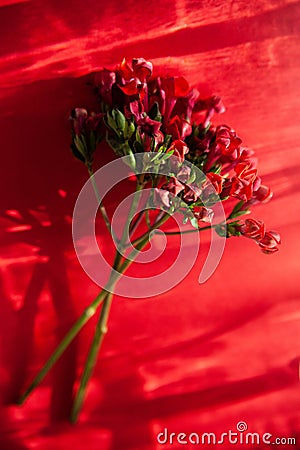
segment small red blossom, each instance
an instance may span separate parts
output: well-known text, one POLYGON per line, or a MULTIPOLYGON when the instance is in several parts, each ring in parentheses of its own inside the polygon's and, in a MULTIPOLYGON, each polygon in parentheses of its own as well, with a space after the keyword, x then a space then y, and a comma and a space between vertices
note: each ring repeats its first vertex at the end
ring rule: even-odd
POLYGON ((86 124, 86 120, 88 116, 87 110, 83 108, 76 108, 71 111, 70 118, 72 122, 72 128, 75 134, 79 136, 84 132, 86 124))
POLYGON ((186 145, 184 141, 180 140, 174 140, 168 150, 168 152, 169 152, 173 151, 173 155, 177 157, 181 163, 182 161, 183 163, 185 154, 187 154, 189 150, 188 146, 186 145))
POLYGON ((142 58, 133 59, 131 69, 124 58, 117 70, 118 77, 120 81, 118 83, 119 88, 128 96, 133 96, 139 94, 140 98, 144 98, 146 91, 146 79, 151 75, 152 71, 152 63, 147 61, 142 58))
POLYGON ((178 179, 183 183, 187 183, 190 177, 191 173, 191 167, 190 167, 186 165, 182 165, 180 168, 180 169, 177 174, 178 179))
POLYGON ((160 207, 161 208, 167 207, 168 209, 170 206, 170 199, 169 194, 170 192, 162 188, 161 189, 157 188, 155 188, 154 191, 154 204, 156 208, 160 207))
POLYGON ((103 69, 103 70, 94 74, 94 78, 93 83, 95 86, 102 100, 109 105, 112 105, 112 87, 116 81, 116 76, 115 72, 105 69, 103 69))
POLYGON ((221 125, 217 127, 216 132, 216 144, 215 144, 217 149, 220 150, 221 154, 227 156, 231 155, 237 150, 240 145, 242 141, 237 135, 235 131, 226 125, 221 125))
POLYGON ((100 114, 92 113, 88 114, 87 110, 83 108, 76 108, 71 111, 70 118, 72 122, 72 127, 74 134, 79 136, 86 133, 88 131, 92 131, 96 130, 104 114, 100 114))
POLYGON ((202 189, 199 188, 199 186, 193 183, 192 184, 186 185, 184 191, 183 199, 187 202, 189 203, 193 203, 197 201, 202 192, 202 189))
POLYGON ((241 224, 240 229, 241 233, 246 237, 253 239, 259 240, 263 238, 265 234, 265 225, 263 221, 251 218, 247 219, 241 224))
POLYGON ((165 124, 167 124, 172 114, 173 108, 174 108, 178 98, 186 96, 190 90, 188 82, 182 77, 162 77, 160 80, 160 85, 161 89, 164 93, 165 97, 164 115, 163 119, 165 124))
POLYGON ((126 105, 124 109, 125 115, 126 118, 131 119, 133 115, 133 117, 138 129, 139 133, 144 144, 144 151, 149 151, 152 149, 151 144, 151 138, 154 138, 155 142, 155 147, 158 145, 163 143, 164 139, 164 135, 160 130, 161 122, 153 120, 146 114, 144 110, 144 106, 140 100, 135 100, 126 105))
POLYGON ((211 172, 210 172, 205 175, 213 186, 215 190, 218 195, 222 192, 224 179, 223 178, 221 175, 211 172))
POLYGON ((196 103, 199 97, 199 92, 196 88, 192 88, 186 95, 177 99, 176 103, 172 112, 173 117, 177 115, 183 118, 190 123, 192 122, 192 116, 195 106, 196 103))
POLYGON ((161 79, 161 86, 164 91, 165 91, 166 95, 166 97, 170 98, 174 98, 183 97, 188 94, 189 90, 189 85, 185 78, 183 77, 164 77, 162 78, 161 79))
POLYGON ((270 188, 270 187, 264 185, 260 185, 260 186, 254 193, 254 198, 259 202, 266 203, 273 197, 273 193, 270 188))
MULTIPOLYGON (((143 118, 138 122, 137 123, 138 125, 141 129, 141 131, 146 133, 149 135, 153 136, 157 136, 159 133, 160 128, 161 126, 161 122, 150 119, 148 116, 146 116, 143 118)), ((163 135, 162 137, 162 142, 163 140, 163 135)))
POLYGON ((166 127, 166 133, 171 135, 173 139, 179 139, 183 140, 184 139, 191 134, 192 130, 192 128, 189 122, 181 118, 177 115, 176 115, 169 121, 166 127))
POLYGON ((124 107, 125 116, 129 119, 133 116, 135 121, 137 122, 144 118, 145 116, 144 106, 140 100, 136 100, 129 103, 129 104, 124 107))
POLYGON ((199 222, 211 223, 213 218, 214 212, 212 209, 204 207, 205 206, 197 206, 199 207, 195 207, 193 212, 194 214, 194 215, 199 222))
POLYGON ((251 149, 244 147, 238 147, 236 151, 231 154, 231 159, 235 159, 235 156, 239 163, 240 162, 246 162, 250 164, 251 164, 252 167, 256 167, 257 163, 257 159, 255 157, 254 159, 255 152, 251 149))
POLYGON ((153 66, 151 62, 147 61, 143 58, 134 58, 132 61, 132 67, 133 71, 139 79, 143 82, 145 82, 147 78, 151 76, 153 70, 153 66))
POLYGON ((247 201, 252 197, 253 191, 254 189, 260 187, 255 185, 256 179, 257 181, 256 185, 260 183, 260 179, 257 176, 257 169, 251 168, 251 165, 248 163, 239 163, 235 166, 235 170, 236 176, 232 180, 231 190, 230 191, 230 195, 241 199, 247 201))
POLYGON ((162 189, 166 190, 171 193, 175 196, 177 196, 180 192, 184 190, 185 187, 177 178, 173 177, 172 176, 168 182, 162 186, 162 189))
POLYGON ((282 244, 281 243, 281 239, 280 236, 277 232, 271 231, 267 231, 269 232, 266 232, 263 238, 258 241, 258 244, 264 254, 272 254, 278 251, 278 245, 282 244))

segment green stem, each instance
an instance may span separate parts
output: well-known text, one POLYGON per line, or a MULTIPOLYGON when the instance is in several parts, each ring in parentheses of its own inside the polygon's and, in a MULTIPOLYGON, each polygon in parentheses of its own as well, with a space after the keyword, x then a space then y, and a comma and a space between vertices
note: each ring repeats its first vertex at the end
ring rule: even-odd
MULTIPOLYGON (((96 361, 104 336, 107 332, 107 323, 111 304, 113 296, 113 292, 109 292, 104 299, 99 319, 97 323, 94 335, 89 351, 84 368, 80 381, 79 387, 74 400, 72 408, 71 415, 70 419, 72 423, 76 422, 81 409, 83 403, 88 382, 91 376, 96 363, 96 361)), ((113 270, 118 270, 122 259, 121 253, 117 251, 115 257, 113 265, 113 270)), ((123 273, 119 271, 120 274, 123 273)))
POLYGON ((185 230, 183 231, 165 232, 164 230, 164 234, 167 235, 176 235, 187 234, 192 233, 199 232, 210 229, 216 227, 214 226, 209 226, 211 225, 196 229, 185 230))
MULTIPOLYGON (((107 332, 107 324, 113 296, 113 293, 108 293, 104 300, 99 319, 97 323, 94 335, 87 357, 83 372, 80 380, 80 384, 74 400, 71 415, 71 422, 75 423, 81 410, 85 395, 87 386, 94 369, 96 362, 104 337, 107 332)), ((123 270, 122 259, 123 244, 126 239, 126 232, 128 225, 128 221, 135 210, 138 199, 137 193, 142 189, 143 185, 139 182, 138 182, 128 216, 128 219, 124 228, 120 244, 120 249, 117 251, 113 265, 113 269, 118 271, 121 275, 133 261, 133 257, 127 264, 123 270)))
POLYGON ((132 221, 130 226, 129 229, 129 235, 131 236, 134 232, 138 226, 141 220, 143 215, 143 211, 140 211, 138 214, 136 219, 132 221))
POLYGON ((160 218, 149 228, 147 232, 146 232, 138 238, 134 240, 131 244, 133 246, 135 246, 144 241, 145 238, 149 238, 151 231, 153 231, 156 229, 157 229, 171 217, 166 213, 164 213, 161 218, 160 218))
POLYGON ((147 209, 145 212, 145 218, 148 229, 152 228, 151 227, 150 216, 150 209, 147 209))
POLYGON ((107 332, 107 323, 113 295, 112 293, 108 293, 104 300, 100 316, 98 322, 96 326, 95 333, 93 339, 87 358, 83 373, 82 374, 79 388, 74 401, 73 405, 70 419, 72 423, 75 423, 81 410, 82 406, 85 396, 87 385, 89 381, 96 363, 97 357, 103 341, 104 337, 107 332))
POLYGON ((92 185, 94 192, 99 204, 99 208, 105 223, 106 227, 108 230, 111 235, 112 233, 112 229, 109 217, 103 204, 102 205, 102 200, 96 183, 93 170, 91 167, 87 167, 89 175, 92 185))
MULTIPOLYGON (((139 181, 138 180, 136 187, 136 191, 135 191, 128 215, 128 218, 124 227, 120 243, 120 252, 124 251, 123 250, 123 247, 126 240, 127 230, 128 226, 128 222, 134 214, 139 198, 139 193, 143 188, 143 184, 139 181)), ((130 228, 129 226, 129 230, 130 232, 130 228)))

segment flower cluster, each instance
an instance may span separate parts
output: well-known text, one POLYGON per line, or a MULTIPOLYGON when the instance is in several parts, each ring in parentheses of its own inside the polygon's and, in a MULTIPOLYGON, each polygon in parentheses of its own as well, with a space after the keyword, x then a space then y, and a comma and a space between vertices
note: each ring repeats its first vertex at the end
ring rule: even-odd
MULTIPOLYGON (((232 128, 226 125, 214 126, 211 121, 214 115, 225 112, 225 108, 220 98, 215 95, 204 99, 196 88, 191 88, 185 78, 178 76, 154 76, 152 63, 142 58, 135 58, 130 66, 125 60, 114 70, 105 69, 93 75, 93 83, 98 102, 98 111, 91 112, 83 108, 76 108, 71 111, 72 135, 71 149, 75 157, 85 164, 105 226, 117 245, 110 275, 97 295, 66 334, 19 400, 20 405, 38 385, 91 317, 101 308, 95 331, 74 399, 70 418, 72 422, 76 421, 81 410, 86 391, 107 327, 110 308, 116 284, 135 260, 137 255, 148 245, 155 231, 165 224, 174 212, 183 214, 182 222, 189 225, 186 230, 178 232, 166 231, 166 234, 195 233, 212 228, 222 237, 243 236, 253 240, 265 254, 274 254, 282 241, 276 231, 267 231, 263 221, 251 218, 244 220, 239 217, 249 213, 252 206, 269 200, 272 196, 271 190, 261 182, 254 152, 242 145, 242 140, 232 128), (94 155, 99 143, 103 138, 113 150, 130 168, 130 178, 136 180, 136 190, 133 194, 123 230, 120 236, 115 233, 110 218, 102 201, 94 175, 94 155), (143 208, 137 213, 140 190, 149 187, 146 205, 143 199, 143 208)), ((182 266, 178 257, 177 263, 182 266)))
POLYGON ((253 151, 242 145, 242 140, 232 128, 226 125, 215 126, 210 122, 214 114, 224 113, 225 109, 221 99, 216 96, 202 98, 198 90, 190 87, 185 78, 178 76, 154 76, 152 63, 142 58, 132 59, 131 67, 124 59, 115 70, 103 70, 93 75, 94 88, 99 101, 99 112, 88 114, 86 110, 77 108, 72 114, 73 132, 72 147, 73 153, 87 165, 91 166, 96 145, 101 136, 105 135, 107 142, 118 156, 129 155, 131 169, 135 169, 135 154, 151 152, 159 155, 158 161, 166 165, 171 155, 176 156, 178 163, 176 168, 172 167, 170 171, 174 176, 164 177, 147 173, 143 178, 143 184, 150 183, 156 190, 166 211, 174 206, 174 196, 185 202, 192 216, 191 222, 194 227, 201 229, 201 223, 211 223, 213 212, 209 207, 218 201, 236 202, 226 221, 214 229, 220 234, 227 237, 243 235, 257 242, 262 251, 269 254, 277 251, 280 240, 278 233, 266 230, 262 221, 253 219, 241 220, 236 218, 244 214, 248 214, 252 205, 267 201, 273 196, 270 188, 262 184, 257 167, 257 161, 253 151), (185 160, 201 170, 206 176, 200 179, 196 177, 192 170, 180 166, 185 160))

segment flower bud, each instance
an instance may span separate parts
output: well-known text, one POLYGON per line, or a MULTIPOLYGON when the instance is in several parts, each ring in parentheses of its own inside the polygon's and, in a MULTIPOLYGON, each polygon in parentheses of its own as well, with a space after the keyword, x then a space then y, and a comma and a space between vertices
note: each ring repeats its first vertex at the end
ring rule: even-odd
POLYGON ((116 108, 115 108, 110 112, 112 113, 107 112, 107 123, 112 130, 120 137, 123 133, 125 129, 126 123, 126 119, 123 113, 116 108))
POLYGON ((278 247, 281 243, 281 239, 279 234, 278 233, 273 231, 268 231, 270 232, 266 232, 263 238, 259 240, 258 244, 264 254, 272 254, 278 251, 278 247))
POLYGON ((265 226, 263 221, 251 218, 249 218, 244 221, 240 227, 240 230, 243 236, 251 238, 254 239, 262 239, 265 234, 265 226))

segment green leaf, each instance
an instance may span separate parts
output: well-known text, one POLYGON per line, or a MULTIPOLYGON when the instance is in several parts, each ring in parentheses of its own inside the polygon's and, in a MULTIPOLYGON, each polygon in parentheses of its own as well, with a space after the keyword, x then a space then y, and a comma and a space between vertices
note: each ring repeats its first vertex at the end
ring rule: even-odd
POLYGON ((128 141, 126 141, 126 143, 122 145, 123 149, 123 154, 128 157, 125 162, 130 168, 135 169, 136 167, 136 161, 133 153, 128 143, 128 141))
POLYGON ((135 130, 135 125, 133 120, 126 120, 124 132, 124 136, 125 140, 126 140, 130 139, 133 134, 135 130))
POLYGON ((115 124, 115 128, 118 133, 120 134, 124 132, 126 124, 126 119, 123 113, 116 108, 115 107, 112 111, 112 114, 111 114, 115 124))
POLYGON ((195 181, 197 177, 196 173, 193 169, 192 167, 191 169, 190 175, 189 177, 186 183, 186 184, 190 184, 194 182, 195 181))
POLYGON ((230 217, 232 218, 235 218, 240 216, 249 214, 252 212, 249 210, 242 210, 244 211, 239 211, 236 213, 235 213, 234 217, 230 217))
POLYGON ((106 117, 104 117, 104 122, 108 128, 115 132, 118 137, 125 137, 123 136, 127 121, 123 113, 116 108, 114 108, 111 112, 107 112, 106 117))
POLYGON ((212 172, 216 174, 220 174, 220 173, 222 169, 222 165, 220 164, 215 164, 215 166, 214 164, 210 170, 210 172, 212 172))
POLYGON ((142 143, 142 141, 141 136, 139 132, 138 128, 136 128, 136 134, 135 132, 136 136, 136 141, 140 143, 141 145, 142 143))
POLYGON ((170 152, 164 154, 161 158, 162 161, 166 161, 167 160, 173 155, 174 151, 175 150, 173 150, 169 151, 170 152))
POLYGON ((198 221, 194 215, 190 220, 192 226, 197 229, 199 228, 198 221))
POLYGON ((74 143, 78 151, 83 157, 85 160, 86 158, 86 146, 83 142, 78 135, 75 135, 74 139, 74 143))
POLYGON ((245 202, 242 200, 235 205, 232 211, 228 217, 228 219, 231 219, 239 216, 245 214, 249 214, 250 212, 251 211, 245 210, 246 211, 241 211, 241 209, 243 206, 245 202))
POLYGON ((96 149, 96 136, 95 131, 90 131, 89 135, 90 151, 92 153, 94 153, 96 149))
POLYGON ((73 156, 80 160, 81 162, 85 163, 86 161, 85 162, 85 157, 79 152, 75 144, 73 142, 71 145, 71 150, 73 154, 73 156))

